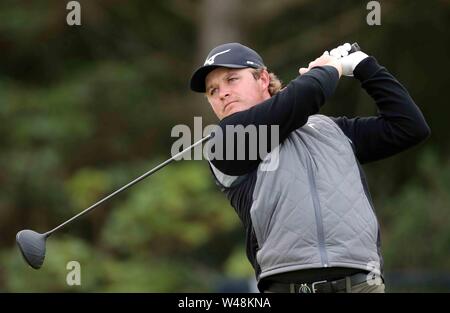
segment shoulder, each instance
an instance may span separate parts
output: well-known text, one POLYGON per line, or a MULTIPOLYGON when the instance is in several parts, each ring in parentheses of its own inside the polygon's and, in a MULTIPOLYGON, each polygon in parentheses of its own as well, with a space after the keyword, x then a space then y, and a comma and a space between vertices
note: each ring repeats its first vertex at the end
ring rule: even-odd
POLYGON ((314 114, 316 115, 311 115, 308 119, 307 123, 304 125, 307 126, 310 124, 315 124, 323 126, 321 127, 326 127, 339 128, 339 126, 338 122, 340 118, 327 116, 326 115, 318 114, 314 114))

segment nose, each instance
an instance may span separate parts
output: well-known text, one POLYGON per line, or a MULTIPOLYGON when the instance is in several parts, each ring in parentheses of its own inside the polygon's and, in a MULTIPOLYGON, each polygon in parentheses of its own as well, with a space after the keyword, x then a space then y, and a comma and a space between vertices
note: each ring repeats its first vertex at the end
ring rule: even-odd
POLYGON ((230 96, 230 92, 228 88, 224 87, 221 87, 219 90, 219 96, 221 100, 223 100, 229 97, 230 96))

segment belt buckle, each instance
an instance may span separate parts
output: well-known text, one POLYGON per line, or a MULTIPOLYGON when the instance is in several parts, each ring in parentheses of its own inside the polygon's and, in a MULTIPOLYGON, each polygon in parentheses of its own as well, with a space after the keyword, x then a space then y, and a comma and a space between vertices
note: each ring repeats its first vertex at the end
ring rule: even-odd
POLYGON ((317 281, 312 283, 311 285, 312 289, 312 293, 316 293, 317 289, 316 290, 316 285, 323 283, 326 283, 327 281, 328 280, 324 280, 320 281, 317 281))

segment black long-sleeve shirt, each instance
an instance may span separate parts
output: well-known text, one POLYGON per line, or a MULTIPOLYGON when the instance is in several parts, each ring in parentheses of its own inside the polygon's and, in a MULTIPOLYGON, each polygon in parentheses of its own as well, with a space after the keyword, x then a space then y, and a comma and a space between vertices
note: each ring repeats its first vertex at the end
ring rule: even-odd
MULTIPOLYGON (((421 112, 414 102, 405 88, 383 67, 378 64, 375 58, 369 56, 355 68, 354 75, 361 83, 362 88, 373 98, 378 108, 378 116, 349 118, 345 117, 332 117, 352 143, 358 160, 362 164, 388 157, 404 150, 422 141, 429 136, 430 130, 421 112)), ((284 89, 269 99, 247 110, 235 113, 220 121, 219 126, 222 130, 223 138, 222 146, 225 156, 227 139, 226 125, 241 125, 245 127, 249 125, 255 125, 257 129, 261 125, 279 125, 279 143, 283 142, 293 130, 303 126, 307 121, 309 116, 318 113, 320 108, 333 93, 337 85, 339 78, 336 68, 330 66, 313 67, 309 72, 291 81, 284 89)), ((233 159, 211 159, 212 164, 224 174, 236 176, 245 174, 256 168, 262 159, 251 160, 248 156, 248 140, 245 145, 246 155, 245 160, 237 160, 237 146, 233 147, 235 154, 233 159)), ((269 131, 267 147, 271 147, 269 126, 269 131)))

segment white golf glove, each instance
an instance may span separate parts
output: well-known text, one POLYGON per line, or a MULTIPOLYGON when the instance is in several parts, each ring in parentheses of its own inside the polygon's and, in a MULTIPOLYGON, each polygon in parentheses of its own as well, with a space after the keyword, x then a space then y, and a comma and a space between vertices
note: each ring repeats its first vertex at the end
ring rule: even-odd
POLYGON ((368 55, 362 51, 358 51, 348 54, 351 49, 351 45, 349 43, 345 43, 330 51, 330 55, 338 58, 341 63, 342 67, 342 75, 347 76, 353 76, 353 72, 357 65, 364 59, 368 57, 368 55))

